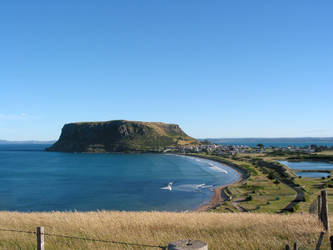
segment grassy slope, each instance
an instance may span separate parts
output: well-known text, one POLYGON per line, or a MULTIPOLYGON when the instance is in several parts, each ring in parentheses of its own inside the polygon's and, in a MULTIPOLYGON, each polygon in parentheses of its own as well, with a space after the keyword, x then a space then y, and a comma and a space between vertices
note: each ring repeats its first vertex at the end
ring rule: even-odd
POLYGON ((113 121, 103 122, 89 122, 65 124, 60 137, 58 141, 47 150, 53 151, 74 152, 110 152, 143 151, 162 151, 166 146, 189 145, 200 145, 199 141, 189 136, 181 130, 179 126, 175 124, 169 124, 154 122, 145 122, 118 120, 113 121))
POLYGON ((267 177, 267 174, 264 174, 259 168, 247 161, 236 160, 231 158, 227 158, 218 156, 212 156, 202 155, 202 156, 210 159, 219 160, 228 164, 238 166, 250 173, 250 177, 241 182, 232 185, 227 188, 232 197, 232 201, 227 201, 223 203, 223 205, 216 209, 216 211, 223 212, 236 212, 238 211, 233 204, 233 202, 237 202, 241 207, 250 212, 257 212, 274 213, 278 212, 296 198, 296 192, 288 186, 282 183, 274 184, 272 180, 267 177), (246 199, 251 196, 250 200, 246 199))
MULTIPOLYGON (((291 244, 297 241, 303 249, 314 249, 315 243, 322 228, 315 216, 295 214, 283 215, 272 214, 240 213, 235 214, 225 213, 180 213, 158 212, 103 212, 97 212, 79 213, 79 212, 30 213, 0 212, 0 228, 6 228, 33 231, 36 226, 43 225, 46 233, 51 233, 103 239, 116 241, 157 245, 165 245, 169 242, 181 239, 198 239, 209 243, 209 249, 283 249, 286 244, 291 244)), ((105 243, 87 242, 79 240, 74 240, 45 236, 46 244, 45 249, 139 249, 133 247, 117 245, 112 245, 105 243)), ((36 245, 35 235, 0 231, 0 249, 34 249, 36 245)), ((326 248, 328 243, 325 241, 326 248)))
POLYGON ((329 211, 330 215, 333 215, 333 188, 329 188, 324 185, 327 183, 332 183, 332 181, 326 178, 325 179, 317 178, 299 178, 295 180, 295 181, 303 187, 306 191, 307 197, 306 202, 304 202, 300 203, 300 211, 304 211, 305 212, 309 211, 310 204, 316 200, 318 195, 319 195, 321 190, 326 189, 328 193, 329 211))
MULTIPOLYGON (((326 189, 328 193, 329 214, 333 217, 333 180, 330 178, 321 179, 323 178, 308 178, 305 177, 301 178, 296 178, 295 183, 301 185, 305 190, 306 198, 306 202, 300 202, 298 212, 308 212, 311 203, 315 202, 321 190, 326 189)), ((291 156, 294 158, 301 160, 305 160, 313 158, 314 160, 331 161, 332 151, 325 151, 327 152, 322 152, 312 155, 302 155, 299 157, 291 156)), ((284 156, 272 157, 273 156, 266 157, 268 156, 262 157, 266 160, 287 160, 288 154, 284 156)), ((331 171, 331 177, 333 174, 331 171)))
MULTIPOLYGON (((276 213, 289 204, 296 196, 296 192, 292 189, 283 183, 275 184, 265 176, 261 174, 257 176, 251 177, 247 180, 241 183, 232 186, 228 188, 232 194, 232 197, 234 201, 240 200, 239 205, 245 209, 250 212, 255 212, 276 213), (245 199, 252 196, 251 200, 247 200, 245 199)), ((226 202, 227 205, 231 205, 230 202, 226 202)), ((221 209, 217 209, 218 211, 221 209)))
MULTIPOLYGON (((278 212, 294 199, 296 196, 296 192, 288 186, 282 183, 276 184, 268 178, 268 175, 263 173, 261 168, 251 161, 254 159, 261 159, 267 162, 273 163, 279 160, 286 160, 290 157, 301 160, 307 160, 312 159, 324 161, 331 160, 331 151, 312 155, 306 154, 294 155, 296 154, 288 154, 276 156, 268 154, 238 154, 236 158, 215 156, 211 155, 204 155, 204 157, 217 160, 221 159, 222 161, 240 166, 246 169, 250 170, 251 174, 249 178, 239 183, 229 186, 228 190, 232 196, 232 201, 227 201, 217 208, 216 211, 225 212, 236 212, 240 211, 235 207, 235 201, 240 206, 250 212, 257 212, 274 213, 278 212), (251 195, 251 200, 245 200, 251 195)), ((305 189, 305 202, 299 202, 297 206, 297 212, 308 212, 311 203, 315 202, 320 191, 321 190, 326 189, 328 193, 329 213, 333 217, 333 179, 311 178, 296 178, 292 181, 305 189)), ((285 172, 291 177, 296 177, 292 170, 288 169, 285 172)))

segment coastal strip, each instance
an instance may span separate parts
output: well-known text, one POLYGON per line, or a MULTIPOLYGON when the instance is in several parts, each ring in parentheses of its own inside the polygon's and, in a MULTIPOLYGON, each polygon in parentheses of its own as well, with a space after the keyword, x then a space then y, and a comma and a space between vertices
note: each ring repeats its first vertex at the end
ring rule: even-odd
POLYGON ((240 182, 249 177, 249 173, 245 171, 245 170, 234 164, 227 163, 221 160, 213 159, 212 158, 199 155, 191 154, 178 154, 180 155, 194 157, 200 158, 217 162, 217 163, 221 163, 231 168, 238 173, 240 177, 235 181, 226 185, 219 186, 214 189, 212 198, 211 199, 207 204, 204 204, 193 210, 196 212, 204 212, 209 210, 214 209, 221 205, 222 203, 228 199, 228 198, 225 193, 225 188, 229 186, 240 182))

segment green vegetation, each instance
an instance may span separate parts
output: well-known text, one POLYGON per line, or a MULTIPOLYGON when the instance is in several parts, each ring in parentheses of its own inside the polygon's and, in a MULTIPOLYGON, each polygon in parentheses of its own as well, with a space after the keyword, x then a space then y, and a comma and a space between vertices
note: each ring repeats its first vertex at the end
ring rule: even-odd
POLYGON ((322 152, 318 153, 304 153, 286 152, 275 154, 270 150, 267 150, 259 154, 249 153, 251 154, 239 154, 227 156, 223 156, 212 153, 190 154, 218 161, 237 168, 242 172, 245 177, 243 181, 231 185, 223 191, 232 199, 225 201, 213 211, 220 212, 237 212, 241 211, 254 212, 276 213, 283 212, 308 212, 311 203, 313 203, 322 189, 328 190, 329 209, 332 216, 333 214, 333 178, 315 178, 297 177, 293 170, 279 163, 278 160, 310 161, 320 161, 333 162, 333 155, 322 152))
POLYGON ((46 150, 52 151, 75 152, 154 152, 161 152, 167 147, 174 147, 188 145, 198 145, 201 143, 184 133, 178 125, 174 124, 169 124, 154 122, 142 122, 134 121, 114 120, 116 121, 100 122, 73 123, 67 124, 63 127, 61 135, 58 141, 51 147, 46 150))
POLYGON ((256 158, 232 157, 224 157, 216 155, 202 154, 190 154, 218 161, 234 167, 240 171, 246 179, 238 183, 231 185, 227 188, 228 195, 232 197, 231 201, 226 201, 213 211, 222 212, 237 212, 241 211, 258 212, 264 212, 275 213, 279 212, 295 199, 296 195, 296 191, 285 183, 279 180, 284 177, 287 182, 291 178, 286 168, 285 168, 280 164, 276 165, 270 162, 265 162, 256 158))
MULTIPOLYGON (((331 174, 328 178, 318 178, 296 177, 292 180, 295 185, 298 186, 304 190, 304 201, 297 204, 297 212, 309 212, 310 204, 316 202, 317 197, 320 193, 321 190, 326 189, 328 193, 329 210, 329 214, 333 216, 333 186, 332 171, 331 174)), ((285 153, 283 157, 279 156, 274 158, 270 153, 263 157, 264 160, 275 161, 279 160, 298 161, 312 161, 333 162, 333 156, 332 151, 324 151, 317 153, 304 153, 297 155, 294 153, 285 153)), ((295 171, 289 170, 290 174, 295 176, 294 171, 312 172, 309 170, 293 170, 295 171)), ((324 171, 316 170, 316 172, 330 172, 326 170, 324 171)))

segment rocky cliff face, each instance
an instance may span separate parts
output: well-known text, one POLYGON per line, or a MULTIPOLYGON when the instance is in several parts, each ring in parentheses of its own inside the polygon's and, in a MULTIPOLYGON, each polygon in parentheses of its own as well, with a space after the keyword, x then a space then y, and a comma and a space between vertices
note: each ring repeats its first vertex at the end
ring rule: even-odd
POLYGON ((168 124, 157 122, 143 122, 119 120, 114 121, 100 122, 94 122, 72 123, 64 125, 60 138, 54 145, 47 149, 49 151, 72 152, 127 152, 136 151, 140 152, 153 151, 160 151, 168 146, 172 146, 194 144, 200 144, 198 141, 185 134, 177 124, 168 124))

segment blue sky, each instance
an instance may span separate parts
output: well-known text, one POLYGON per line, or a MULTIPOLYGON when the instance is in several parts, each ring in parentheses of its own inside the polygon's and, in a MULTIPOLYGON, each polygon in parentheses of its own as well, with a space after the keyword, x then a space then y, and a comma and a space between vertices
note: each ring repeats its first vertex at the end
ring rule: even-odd
POLYGON ((0 139, 19 140, 35 139, 40 140, 57 139, 65 122, 121 119, 178 123, 189 134, 195 137, 274 137, 333 136, 333 24, 333 1, 263 1, 215 1, 180 0, 174 1, 89 1, 60 0, 56 1, 12 1, 0 4, 0 139))

